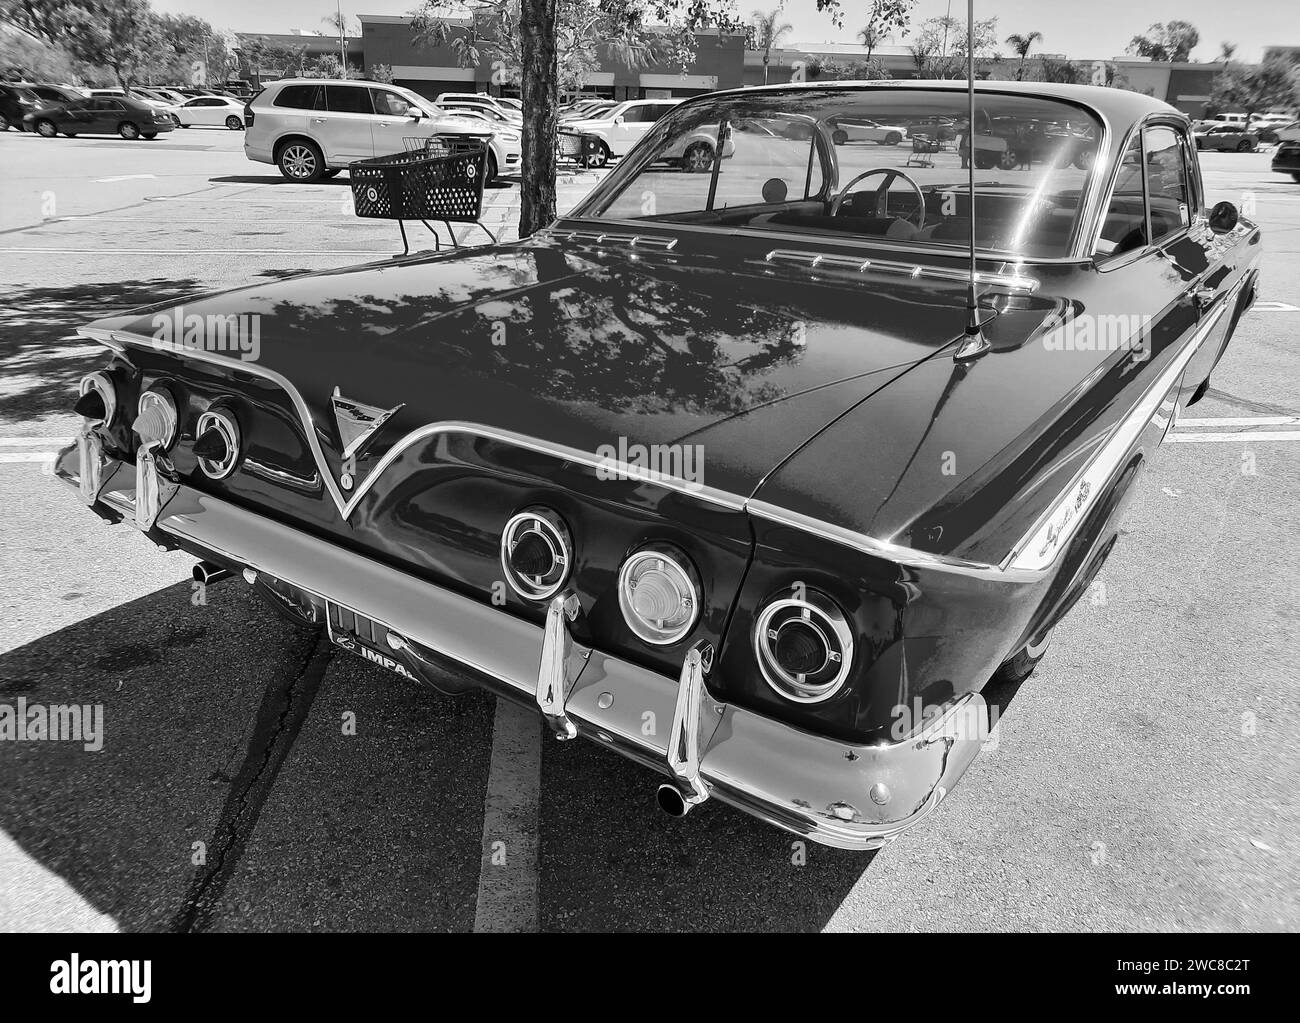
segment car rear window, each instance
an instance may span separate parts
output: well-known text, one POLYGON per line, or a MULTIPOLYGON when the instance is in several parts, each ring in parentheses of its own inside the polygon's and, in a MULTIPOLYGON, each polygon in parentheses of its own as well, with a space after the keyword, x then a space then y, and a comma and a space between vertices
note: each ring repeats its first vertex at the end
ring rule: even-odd
POLYGON ((292 85, 283 87, 273 101, 274 106, 309 110, 322 108, 319 102, 320 85, 292 85))
POLYGON ((332 112, 344 112, 370 114, 374 112, 371 103, 369 91, 366 87, 329 84, 325 86, 326 92, 327 108, 332 112))

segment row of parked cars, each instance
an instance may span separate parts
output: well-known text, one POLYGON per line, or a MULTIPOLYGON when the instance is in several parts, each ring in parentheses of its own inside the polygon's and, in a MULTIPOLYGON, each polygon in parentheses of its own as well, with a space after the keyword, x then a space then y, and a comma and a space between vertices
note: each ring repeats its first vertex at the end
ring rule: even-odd
POLYGON ((61 134, 71 137, 81 134, 117 134, 128 139, 151 138, 177 127, 185 128, 210 126, 238 130, 244 127, 243 105, 237 98, 225 94, 154 87, 134 87, 129 96, 120 88, 82 89, 64 85, 20 83, 0 83, 0 132, 12 127, 50 137, 61 134))

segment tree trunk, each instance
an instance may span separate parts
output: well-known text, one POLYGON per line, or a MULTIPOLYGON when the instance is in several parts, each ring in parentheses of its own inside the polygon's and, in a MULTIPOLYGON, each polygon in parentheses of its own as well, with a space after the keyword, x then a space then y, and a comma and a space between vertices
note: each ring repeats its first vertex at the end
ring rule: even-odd
POLYGON ((556 152, 558 103, 557 0, 521 0, 521 44, 522 50, 521 95, 524 112, 522 143, 522 178, 519 235, 524 238, 553 223, 556 218, 556 152))

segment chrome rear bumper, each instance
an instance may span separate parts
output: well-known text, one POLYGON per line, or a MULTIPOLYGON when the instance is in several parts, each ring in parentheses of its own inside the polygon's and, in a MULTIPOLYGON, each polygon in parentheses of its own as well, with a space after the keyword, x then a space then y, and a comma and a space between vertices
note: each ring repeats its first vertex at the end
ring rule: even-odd
MULTIPOLYGON (((984 700, 977 694, 966 695, 914 737, 893 744, 853 745, 805 732, 740 707, 715 702, 706 687, 712 652, 692 647, 676 680, 576 642, 568 633, 567 620, 580 611, 562 595, 552 602, 543 628, 229 503, 181 485, 165 496, 152 527, 207 560, 265 575, 309 596, 323 609, 333 605, 367 618, 384 635, 391 657, 419 678, 422 665, 451 662, 497 693, 535 706, 560 738, 581 735, 669 776, 691 805, 713 797, 791 832, 837 848, 876 849, 926 817, 951 790, 980 749, 987 722, 984 700)), ((55 476, 80 491, 83 500, 112 508, 137 523, 135 467, 106 459, 88 489, 81 487, 81 466, 89 457, 75 445, 63 451, 55 462, 55 476)))

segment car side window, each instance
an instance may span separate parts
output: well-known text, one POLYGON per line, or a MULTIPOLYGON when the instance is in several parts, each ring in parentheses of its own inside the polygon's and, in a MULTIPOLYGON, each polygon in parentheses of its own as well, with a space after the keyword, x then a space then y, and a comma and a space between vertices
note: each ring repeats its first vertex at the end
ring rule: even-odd
POLYGON ((1095 253, 1099 259, 1142 248, 1146 246, 1146 210, 1143 177, 1142 149, 1140 134, 1134 134, 1122 157, 1097 243, 1095 253))
POLYGON ((643 105, 633 105, 624 110, 622 116, 625 123, 638 123, 647 119, 644 113, 646 107, 643 105))
POLYGON ((410 104, 408 100, 393 92, 381 89, 370 89, 371 96, 375 113, 388 116, 404 116, 410 104))
POLYGON ((1157 125, 1144 130, 1144 143, 1152 241, 1156 242, 1190 226, 1192 197, 1189 170, 1186 164, 1185 151, 1178 134, 1173 128, 1157 125))
POLYGON ((327 109, 331 112, 341 112, 367 114, 375 113, 370 98, 370 92, 366 87, 328 84, 325 88, 327 109))
POLYGON ((321 90, 318 85, 291 85, 282 89, 274 99, 273 106, 307 110, 323 108, 319 94, 321 90))

